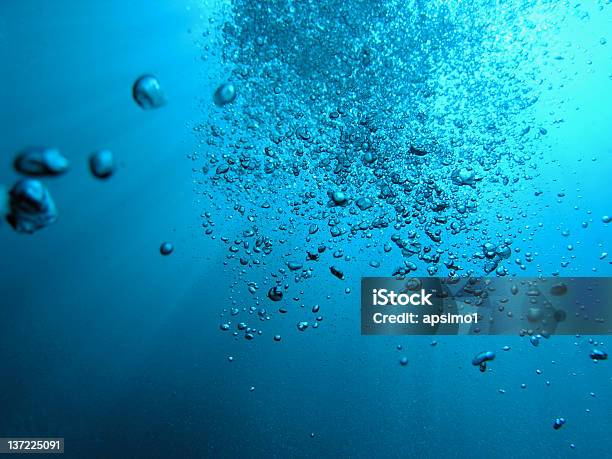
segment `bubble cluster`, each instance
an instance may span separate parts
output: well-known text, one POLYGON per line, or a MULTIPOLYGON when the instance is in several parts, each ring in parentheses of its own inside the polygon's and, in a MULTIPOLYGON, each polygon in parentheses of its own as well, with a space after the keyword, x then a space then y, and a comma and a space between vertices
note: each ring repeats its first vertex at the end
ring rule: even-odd
MULTIPOLYGON (((231 83, 219 85, 212 97, 225 110, 207 112, 207 119, 195 128, 203 147, 192 159, 202 162, 201 195, 223 195, 254 237, 270 221, 278 225, 277 236, 258 234, 257 245, 245 245, 247 238, 230 248, 233 257, 249 271, 264 266, 257 255, 269 253, 294 235, 305 234, 305 251, 287 253, 283 276, 308 280, 320 269, 311 264, 326 256, 321 250, 329 249, 338 262, 329 267, 334 277, 346 278, 342 247, 366 240, 371 256, 364 262, 372 268, 384 267, 380 253, 403 257, 401 264, 387 267, 386 275, 401 276, 413 272, 435 275, 489 274, 502 276, 535 260, 529 251, 518 264, 511 254, 520 250, 516 228, 528 215, 514 202, 513 193, 518 187, 530 187, 537 165, 534 149, 546 128, 536 124, 532 111, 542 88, 533 82, 538 70, 530 58, 534 33, 522 18, 528 5, 504 7, 503 13, 493 8, 488 15, 474 14, 475 6, 459 2, 449 5, 445 2, 375 2, 364 9, 333 0, 322 5, 312 2, 288 10, 277 4, 265 8, 250 0, 233 0, 233 15, 225 17, 220 45, 231 83), (502 222, 507 234, 492 231, 502 222), (338 29, 337 17, 345 17, 345 24, 338 29)), ((207 235, 214 232, 207 222, 207 235)), ((223 207, 217 198, 214 206, 223 207)))
MULTIPOLYGON (((545 2, 518 2, 503 5, 486 1, 466 2, 372 1, 366 5, 334 1, 302 3, 299 8, 281 2, 263 5, 252 0, 233 0, 222 20, 218 47, 222 70, 210 77, 212 99, 221 109, 206 110, 201 121, 193 126, 198 145, 192 155, 195 189, 206 209, 201 213, 203 232, 227 249, 224 263, 232 281, 231 305, 223 309, 221 323, 231 322, 234 307, 264 323, 256 331, 276 336, 284 315, 291 317, 299 332, 326 326, 321 312, 310 314, 306 298, 323 282, 332 289, 325 300, 332 304, 334 294, 353 295, 360 276, 431 276, 463 278, 516 276, 524 271, 557 275, 572 262, 580 248, 575 228, 560 222, 558 232, 563 247, 559 266, 544 266, 534 240, 548 236, 549 222, 541 220, 540 212, 569 198, 570 191, 542 180, 540 167, 556 161, 547 156, 558 117, 542 114, 541 100, 553 83, 545 80, 543 65, 557 69, 558 61, 531 18, 548 13, 550 5, 545 2), (233 223, 218 229, 219 220, 233 223)), ((551 332, 540 325, 563 322, 565 312, 534 303, 524 317, 525 327, 521 334, 532 348, 541 348, 551 332)), ((478 355, 475 364, 484 372, 495 354, 491 350, 478 355)), ((531 302, 529 287, 518 284, 508 294, 531 302)), ((567 288, 560 282, 547 286, 552 297, 566 296, 567 288)), ((514 314, 501 302, 497 309, 510 319, 514 314)), ((475 307, 484 300, 474 295, 475 307)))

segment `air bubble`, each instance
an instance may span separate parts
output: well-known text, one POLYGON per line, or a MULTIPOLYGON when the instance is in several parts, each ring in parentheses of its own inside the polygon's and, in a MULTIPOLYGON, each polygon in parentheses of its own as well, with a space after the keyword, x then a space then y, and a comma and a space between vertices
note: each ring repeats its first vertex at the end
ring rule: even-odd
POLYGON ((166 104, 166 100, 160 84, 157 78, 153 75, 147 74, 138 78, 133 85, 132 92, 133 97, 137 104, 143 109, 148 110, 159 108, 166 104))
POLYGON ((90 169, 93 175, 98 178, 102 179, 106 179, 110 177, 113 173, 115 169, 115 165, 114 156, 112 152, 108 150, 99 150, 91 155, 89 161, 90 169))
POLYGON ((219 106, 223 106, 231 103, 235 100, 236 96, 236 90, 234 85, 230 83, 226 83, 218 87, 214 94, 214 103, 219 106))
POLYGON ((170 255, 173 251, 174 248, 172 243, 170 242, 163 242, 160 247, 160 253, 165 256, 170 255))

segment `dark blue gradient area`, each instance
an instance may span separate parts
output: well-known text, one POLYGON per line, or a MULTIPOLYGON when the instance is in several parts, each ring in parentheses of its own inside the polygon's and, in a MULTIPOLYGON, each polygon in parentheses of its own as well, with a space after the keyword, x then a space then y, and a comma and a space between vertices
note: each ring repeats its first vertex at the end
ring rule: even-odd
POLYGON ((360 328, 360 282, 362 277, 609 277, 612 150, 612 8, 608 1, 377 1, 133 0, 77 1, 7 0, 0 2, 0 210, 0 437, 64 437, 66 458, 300 458, 609 457, 612 446, 612 362, 592 351, 610 352, 608 335, 558 336, 362 336, 360 328), (43 215, 33 195, 11 203, 8 191, 23 178, 39 181, 52 197, 57 216, 43 215), (51 165, 19 154, 56 148, 70 164, 54 153, 51 165), (10 212, 35 226, 30 235, 11 224, 10 212))

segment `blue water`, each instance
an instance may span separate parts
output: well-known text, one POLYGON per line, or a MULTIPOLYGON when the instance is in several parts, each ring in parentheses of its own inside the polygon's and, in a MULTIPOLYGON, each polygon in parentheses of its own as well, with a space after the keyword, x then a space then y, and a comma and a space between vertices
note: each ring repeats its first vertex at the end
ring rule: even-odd
MULTIPOLYGON (((612 370, 608 361, 591 362, 589 339, 608 345, 608 336, 554 336, 535 347, 522 337, 381 337, 360 335, 359 281, 362 276, 390 276, 403 259, 400 249, 383 250, 393 233, 415 231, 423 244, 457 256, 463 271, 485 276, 482 261, 471 256, 484 241, 512 239, 513 255, 500 263, 500 276, 611 276, 609 226, 601 218, 612 213, 609 181, 612 159, 609 124, 612 114, 612 10, 608 1, 476 3, 450 2, 448 10, 438 2, 270 3, 268 12, 249 1, 98 2, 24 0, 0 3, 1 100, 0 184, 6 191, 21 176, 12 166, 16 154, 29 145, 58 147, 72 164, 67 174, 41 179, 53 195, 59 214, 57 222, 30 235, 17 233, 4 220, 0 226, 0 376, 0 437, 64 437, 66 457, 557 457, 609 457, 612 441, 612 370), (442 224, 443 243, 435 244, 423 233, 432 213, 420 209, 409 224, 394 230, 396 211, 380 197, 373 169, 363 163, 361 146, 341 140, 336 123, 357 130, 357 110, 375 116, 378 165, 413 176, 416 191, 402 202, 412 207, 426 176, 437 184, 452 205, 472 199, 478 208, 465 231, 453 236, 442 224), (143 110, 132 100, 132 84, 141 74, 157 75, 169 102, 157 110, 143 110), (327 191, 344 188, 351 200, 365 193, 376 201, 370 213, 349 213, 352 207, 328 206, 327 191), (91 152, 109 148, 117 158, 116 172, 107 181, 94 178, 87 167, 91 152), (271 174, 242 172, 235 161, 250 143, 262 164, 271 157, 271 174), (453 186, 448 176, 454 165, 475 165, 484 178, 473 186, 453 186), (254 229, 273 244, 270 255, 244 249, 245 231, 254 229), (405 147, 420 140, 432 149, 415 174, 405 147), (212 102, 217 86, 228 81, 236 85, 237 99, 221 108, 212 102), (471 365, 473 355, 489 349, 498 353, 486 374, 471 365), (306 126, 316 146, 293 137, 277 144, 272 137, 306 126), (278 281, 285 286, 283 315, 265 293, 278 281), (389 226, 351 233, 350 229, 377 216, 391 219, 389 226), (503 138, 495 164, 478 139, 503 138), (432 45, 426 54, 392 54, 394 36, 410 50, 432 45), (337 158, 324 163, 342 150, 348 157, 347 174, 334 173, 337 158), (328 245, 318 262, 304 262, 306 251, 328 245), (240 321, 262 332, 249 341, 236 326, 240 321), (518 181, 505 187, 491 180, 496 170, 518 181), (313 272, 289 272, 286 262, 298 260, 313 272), (344 234, 330 236, 329 218, 337 216, 344 234), (475 64, 483 71, 473 89, 467 82, 475 64), (174 253, 163 257, 158 249, 163 241, 172 241, 174 253), (330 275, 331 264, 343 267, 345 281, 330 275), (327 115, 342 106, 349 114, 337 121, 327 115), (556 417, 568 420, 561 430, 551 428, 556 417), (534 94, 538 100, 524 109, 516 108, 534 94), (301 333, 295 325, 304 319, 311 325, 301 333), (310 224, 317 223, 318 233, 307 235, 310 224), (416 122, 420 110, 428 115, 425 122, 416 122), (491 28, 475 26, 491 17, 491 28), (465 134, 463 145, 449 143, 465 134), (291 171, 307 162, 297 177, 291 171), (525 162, 508 159, 529 154, 525 162), (215 172, 227 162, 227 174, 215 172), (516 134, 529 125, 526 137, 516 134)), ((413 260, 421 277, 435 263, 439 276, 448 274, 443 264, 423 261, 421 254, 413 260)))

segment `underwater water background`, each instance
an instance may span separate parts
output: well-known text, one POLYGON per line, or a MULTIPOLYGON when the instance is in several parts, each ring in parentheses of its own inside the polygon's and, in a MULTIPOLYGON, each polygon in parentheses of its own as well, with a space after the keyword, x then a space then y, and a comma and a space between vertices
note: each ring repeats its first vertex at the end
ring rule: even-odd
MULTIPOLYGON (((330 260, 320 261, 313 278, 291 284, 285 299, 299 296, 286 315, 260 321, 256 311, 261 305, 274 310, 264 295, 289 257, 313 245, 304 239, 309 224, 296 218, 292 233, 276 237, 274 249, 261 265, 241 267, 222 238, 234 239, 247 228, 234 205, 255 207, 261 234, 274 234, 280 224, 275 215, 292 215, 291 205, 274 198, 274 189, 317 185, 272 177, 258 199, 221 185, 208 186, 210 175, 201 173, 208 150, 201 125, 213 122, 243 138, 265 131, 231 123, 254 102, 237 82, 239 109, 216 107, 212 96, 219 84, 234 77, 231 52, 215 47, 224 39, 223 26, 245 2, 169 1, 44 2, 25 0, 0 3, 1 92, 0 183, 7 190, 20 176, 12 167, 15 154, 28 145, 55 145, 72 161, 68 174, 43 179, 59 209, 59 221, 31 235, 17 234, 6 222, 1 223, 0 394, 0 437, 64 437, 67 457, 590 457, 609 457, 612 444, 612 371, 608 361, 591 362, 589 338, 608 344, 608 337, 553 336, 536 347, 520 336, 379 337, 359 335, 359 278, 368 275, 391 275, 401 255, 370 246, 367 238, 337 241, 328 251, 343 249, 345 281, 329 275, 330 260), (132 82, 145 72, 159 76, 169 103, 159 110, 143 111, 132 101, 132 82), (98 148, 112 149, 120 165, 109 180, 95 180, 87 169, 87 157, 98 148), (263 333, 251 340, 220 330, 232 305, 256 309, 238 316, 263 333), (491 348, 499 354, 484 375, 470 364, 474 354, 491 348), (320 303, 323 317, 319 327, 298 332, 296 322, 313 319, 309 309, 320 303), (202 228, 203 212, 212 213, 214 238, 202 228), (161 257, 158 246, 165 240, 175 244, 172 256, 161 257), (245 281, 260 283, 258 299, 247 292, 245 281), (551 428, 556 417, 568 420, 561 430, 551 428), (382 262, 379 270, 367 264, 373 257, 382 262), (273 202, 270 209, 260 207, 266 196, 273 202)), ((500 206, 494 185, 479 194, 488 234, 516 232, 523 252, 536 254, 523 270, 510 259, 508 275, 611 276, 609 226, 601 218, 611 214, 612 120, 612 5, 604 1, 542 2, 544 13, 532 17, 538 33, 537 51, 526 56, 538 71, 534 79, 541 92, 528 117, 533 127, 546 126, 546 134, 535 135, 527 147, 539 155, 536 176, 513 191, 507 208, 500 206), (495 218, 512 208, 512 215, 527 214, 526 221, 495 218), (543 191, 536 198, 532 186, 543 191)), ((376 9, 381 2, 355 2, 354 10, 376 9)), ((473 13, 485 15, 486 2, 477 2, 473 13)), ((273 76, 296 86, 291 73, 273 76)), ((526 10, 535 2, 515 2, 526 10)), ((416 275, 429 275, 420 264, 416 275)))

